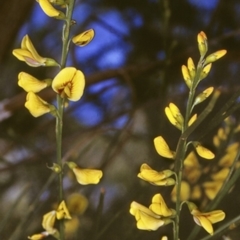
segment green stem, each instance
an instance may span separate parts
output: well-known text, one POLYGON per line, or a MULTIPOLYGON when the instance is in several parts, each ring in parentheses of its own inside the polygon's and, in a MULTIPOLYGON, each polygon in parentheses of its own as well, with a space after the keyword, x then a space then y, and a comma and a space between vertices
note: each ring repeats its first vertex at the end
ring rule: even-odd
MULTIPOLYGON (((66 63, 69 47, 69 38, 70 30, 72 22, 72 14, 75 0, 69 0, 69 5, 67 6, 66 15, 66 19, 63 27, 62 38, 63 45, 62 46, 61 67, 62 70, 66 65, 66 63)), ((57 158, 57 162, 61 168, 62 170, 63 168, 62 155, 62 137, 63 119, 64 99, 59 95, 57 95, 57 103, 58 115, 56 118, 56 138, 57 158)), ((60 202, 64 199, 63 192, 63 172, 62 172, 58 175, 59 189, 59 202, 60 202)), ((64 226, 64 222, 62 219, 60 222, 60 240, 64 240, 65 239, 64 226)))

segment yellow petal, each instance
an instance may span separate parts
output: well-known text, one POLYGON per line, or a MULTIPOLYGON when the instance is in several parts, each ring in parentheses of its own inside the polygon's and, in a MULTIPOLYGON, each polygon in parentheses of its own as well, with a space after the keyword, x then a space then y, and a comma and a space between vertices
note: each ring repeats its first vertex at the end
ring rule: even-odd
POLYGON ((41 81, 37 79, 31 75, 27 73, 23 72, 20 72, 18 76, 18 85, 23 88, 26 92, 32 92, 36 93, 42 90, 48 86, 47 82, 45 81, 41 81))
POLYGON ((221 210, 217 210, 213 211, 206 213, 202 214, 207 217, 209 221, 213 224, 218 222, 224 220, 225 216, 225 213, 221 210))
POLYGON ((52 85, 53 90, 59 94, 63 97, 67 97, 69 100, 73 101, 77 101, 82 97, 84 88, 85 86, 85 78, 82 72, 73 67, 65 67, 67 68, 62 69, 53 80, 52 85))
POLYGON ((33 236, 28 236, 28 239, 33 240, 40 240, 45 238, 50 235, 49 234, 48 232, 42 232, 42 233, 31 235, 33 236))
POLYGON ((197 119, 197 114, 194 114, 188 122, 188 126, 191 126, 197 119))
POLYGON ((212 64, 210 63, 204 67, 200 75, 200 80, 204 79, 205 78, 206 78, 209 73, 211 69, 212 64))
POLYGON ((191 80, 193 81, 195 77, 196 72, 194 63, 191 57, 189 57, 187 63, 188 68, 190 76, 191 76, 191 80))
POLYGON ((196 143, 195 148, 199 156, 201 156, 201 157, 209 160, 214 158, 215 156, 210 150, 206 148, 199 144, 197 144, 196 143))
POLYGON ((56 228, 55 230, 54 227, 56 216, 56 211, 53 211, 49 212, 43 216, 42 227, 50 234, 54 234, 56 232, 56 228))
POLYGON ((154 218, 148 215, 143 212, 139 212, 139 215, 137 221, 137 228, 141 230, 156 231, 157 229, 165 224, 165 222, 161 219, 154 218))
POLYGON ((212 179, 216 181, 218 180, 222 180, 222 181, 226 179, 229 173, 230 169, 228 168, 224 168, 222 169, 216 173, 212 174, 211 177, 212 179))
POLYGON ((211 181, 203 183, 203 187, 206 195, 210 200, 213 200, 214 199, 221 188, 223 184, 223 181, 211 181))
MULTIPOLYGON (((185 201, 189 200, 190 196, 190 186, 188 182, 184 181, 182 181, 181 184, 181 188, 180 197, 181 201, 185 201)), ((172 191, 171 196, 171 200, 174 202, 176 202, 176 186, 175 186, 172 191)))
POLYGON ((193 217, 195 222, 200 226, 202 226, 211 236, 213 233, 213 228, 211 223, 206 217, 199 215, 194 215, 193 217))
POLYGON ((187 86, 190 88, 191 88, 192 84, 192 79, 189 72, 188 68, 184 65, 182 65, 182 69, 181 67, 183 77, 187 86))
POLYGON ((167 217, 171 216, 175 214, 175 211, 173 209, 169 209, 166 204, 161 194, 158 194, 154 195, 152 199, 152 203, 149 208, 151 210, 158 215, 162 216, 167 217))
POLYGON ((102 171, 101 170, 91 169, 83 169, 76 167, 72 169, 77 179, 78 183, 83 185, 94 184, 98 184, 103 175, 102 171))
POLYGON ((92 29, 90 29, 76 36, 72 39, 73 43, 81 47, 85 46, 86 45, 93 39, 94 35, 94 30, 92 29))
POLYGON ((58 17, 61 13, 61 12, 54 8, 50 2, 48 1, 50 0, 40 0, 38 1, 40 6, 44 12, 44 13, 50 17, 58 17))
POLYGON ((34 117, 38 117, 42 115, 50 112, 51 110, 51 109, 49 104, 34 93, 32 92, 30 92, 27 94, 25 106, 30 112, 34 117))
POLYGON ((169 149, 169 147, 166 142, 163 138, 162 136, 157 136, 159 137, 154 138, 154 145, 156 150, 158 154, 164 157, 172 159, 174 158, 175 153, 169 149))

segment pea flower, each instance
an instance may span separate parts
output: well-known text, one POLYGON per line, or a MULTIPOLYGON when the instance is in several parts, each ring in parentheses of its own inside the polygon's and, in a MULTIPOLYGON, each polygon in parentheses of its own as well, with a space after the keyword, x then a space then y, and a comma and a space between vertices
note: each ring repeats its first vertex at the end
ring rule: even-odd
POLYGON ((152 203, 149 207, 149 209, 153 211, 156 214, 165 217, 169 217, 175 215, 176 213, 174 209, 169 209, 166 204, 161 194, 155 194, 152 199, 152 203))
POLYGON ((73 38, 72 40, 74 44, 76 44, 78 46, 82 47, 88 44, 94 37, 94 30, 92 29, 88 29, 90 30, 85 31, 82 33, 74 37, 73 38))
POLYGON ((31 75, 25 72, 20 72, 18 76, 18 85, 23 88, 26 92, 33 92, 35 93, 39 92, 51 84, 51 80, 50 79, 44 80, 41 81, 37 79, 31 75))
POLYGON ((67 162, 67 166, 68 165, 71 170, 72 168, 73 173, 74 173, 79 184, 85 185, 92 184, 98 184, 103 175, 103 174, 101 170, 93 169, 84 169, 80 168, 73 162, 67 162))
POLYGON ((174 174, 171 170, 166 170, 159 172, 158 172, 154 170, 148 165, 146 163, 141 165, 140 172, 137 176, 142 179, 149 182, 154 185, 161 186, 168 186, 173 185, 175 184, 175 180, 169 177, 174 174))
POLYGON ((63 69, 55 76, 53 80, 52 85, 53 90, 59 94, 63 98, 67 98, 72 101, 77 101, 82 97, 85 85, 85 78, 82 72, 73 67, 67 67, 63 69))
POLYGON ((30 39, 28 35, 25 35, 22 40, 20 49, 14 49, 13 51, 13 55, 19 59, 21 61, 23 61, 30 66, 34 67, 45 66, 59 66, 59 64, 54 60, 50 58, 45 58, 40 56, 37 52, 30 39))
POLYGON ((156 230, 160 227, 170 222, 172 220, 165 218, 166 219, 161 219, 161 216, 158 215, 148 208, 134 201, 133 201, 130 206, 130 214, 134 216, 137 222, 137 228, 141 230, 155 231, 156 230))
POLYGON ((154 145, 156 150, 159 155, 164 157, 167 158, 174 159, 175 153, 174 151, 171 151, 168 145, 162 136, 157 136, 159 137, 154 138, 154 145))
POLYGON ((205 213, 200 212, 197 208, 196 205, 190 202, 187 202, 188 206, 190 211, 193 216, 195 223, 202 227, 211 235, 213 235, 214 231, 213 230, 212 224, 222 221, 225 217, 225 213, 221 210, 217 210, 205 213))
POLYGON ((34 117, 38 117, 42 115, 51 112, 54 116, 55 111, 56 111, 54 106, 49 104, 33 92, 30 92, 27 94, 25 106, 30 112, 34 117))
POLYGON ((188 89, 191 89, 192 83, 192 79, 190 75, 190 73, 188 69, 185 65, 182 65, 182 69, 181 67, 183 77, 187 86, 190 88, 188 89))
POLYGON ((56 217, 58 220, 63 219, 71 219, 71 217, 69 213, 68 209, 64 200, 59 204, 57 211, 56 212, 56 217))
POLYGON ((221 181, 222 180, 218 180, 216 181, 212 181, 204 182, 203 185, 204 191, 207 197, 211 200, 213 200, 216 196, 221 188, 223 184, 223 180, 221 181))
POLYGON ((170 122, 171 123, 180 130, 182 130, 183 125, 184 123, 184 119, 180 111, 176 105, 172 103, 170 103, 168 108, 167 106, 165 109, 165 113, 167 117, 170 122))
POLYGON ((54 8, 50 2, 53 2, 50 0, 36 0, 38 1, 40 6, 45 14, 50 17, 54 17, 58 19, 63 19, 65 18, 65 14, 62 12, 54 8))

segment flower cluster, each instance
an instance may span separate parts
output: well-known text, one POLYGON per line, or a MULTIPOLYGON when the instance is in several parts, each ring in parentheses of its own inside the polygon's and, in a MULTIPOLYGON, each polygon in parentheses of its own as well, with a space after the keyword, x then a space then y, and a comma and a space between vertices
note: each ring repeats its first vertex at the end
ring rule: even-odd
POLYGON ((171 217, 175 216, 175 210, 173 209, 168 208, 161 194, 157 194, 153 196, 152 200, 152 204, 148 208, 134 201, 131 203, 130 208, 130 214, 134 216, 137 222, 137 228, 143 230, 155 231, 156 230, 160 227, 172 222, 171 217))
POLYGON ((53 210, 43 215, 42 226, 45 231, 28 237, 28 239, 35 240, 39 240, 44 238, 50 235, 54 236, 55 238, 59 239, 59 234, 58 230, 54 227, 56 219, 58 220, 67 219, 71 219, 71 217, 70 215, 67 207, 65 201, 62 201, 59 205, 57 209, 58 210, 53 210))

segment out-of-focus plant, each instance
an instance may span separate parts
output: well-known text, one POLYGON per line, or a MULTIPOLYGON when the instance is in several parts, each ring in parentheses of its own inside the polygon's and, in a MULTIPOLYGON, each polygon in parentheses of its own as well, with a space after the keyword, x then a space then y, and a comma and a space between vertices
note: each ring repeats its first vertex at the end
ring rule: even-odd
POLYGON ((63 182, 64 166, 68 166, 76 176, 77 182, 82 185, 95 184, 99 182, 103 175, 102 170, 92 169, 85 169, 78 167, 76 163, 72 162, 63 162, 62 151, 62 133, 64 108, 68 105, 68 101, 78 101, 83 95, 85 84, 85 78, 83 72, 71 66, 66 66, 66 62, 70 43, 72 42, 78 46, 84 46, 90 42, 94 36, 94 31, 91 29, 71 38, 70 35, 70 29, 73 24, 72 15, 74 7, 74 0, 62 0, 56 1, 42 0, 38 0, 40 6, 46 15, 57 19, 63 21, 61 62, 59 63, 55 60, 47 57, 43 57, 39 55, 28 35, 24 36, 21 43, 21 48, 13 50, 13 55, 20 60, 32 67, 59 67, 59 71, 53 79, 48 77, 44 80, 40 80, 25 72, 19 73, 18 80, 18 85, 24 89, 27 93, 25 106, 34 117, 38 117, 50 113, 56 120, 56 161, 49 167, 58 177, 58 186, 59 192, 58 201, 59 203, 55 210, 51 210, 43 216, 42 223, 43 232, 27 237, 33 240, 42 239, 50 235, 55 238, 61 240, 65 240, 65 226, 64 221, 69 219, 70 223, 66 223, 66 234, 68 235, 77 230, 78 220, 72 216, 77 215, 84 212, 88 204, 87 199, 82 196, 76 196, 69 198, 65 201, 64 195, 63 182), (47 102, 37 94, 46 87, 51 87, 56 94, 56 106, 47 102), (77 208, 73 212, 73 203, 77 208), (59 221, 58 227, 56 227, 56 221, 59 221), (81 207, 77 207, 80 203, 81 207))
MULTIPOLYGON (((209 87, 198 94, 197 89, 200 82, 207 77, 212 67, 212 63, 225 55, 227 51, 223 49, 206 56, 208 49, 208 43, 206 34, 201 31, 197 36, 198 47, 200 55, 200 58, 196 67, 192 58, 188 58, 187 65, 182 65, 182 72, 183 78, 189 90, 185 113, 185 117, 181 112, 179 108, 172 102, 165 108, 165 113, 170 123, 181 131, 176 150, 172 150, 162 136, 155 137, 153 142, 156 150, 159 155, 174 161, 174 167, 164 170, 158 171, 153 169, 145 163, 141 166, 138 177, 156 186, 174 186, 171 195, 172 201, 175 202, 175 209, 168 208, 161 194, 155 194, 149 207, 146 207, 134 201, 131 203, 130 212, 136 219, 138 229, 154 231, 167 224, 173 224, 173 239, 176 240, 180 239, 180 217, 182 208, 184 203, 188 206, 189 211, 197 225, 203 228, 209 235, 205 239, 209 239, 214 235, 213 224, 224 220, 226 213, 222 210, 215 210, 221 199, 230 191, 239 175, 239 142, 234 142, 234 135, 239 131, 239 127, 235 125, 229 116, 231 111, 227 107, 223 107, 217 115, 219 119, 214 118, 208 125, 212 127, 224 120, 224 126, 219 129, 217 134, 214 136, 213 143, 216 148, 216 153, 214 153, 203 145, 198 139, 194 139, 188 140, 190 135, 206 117, 212 110, 220 94, 219 90, 209 87), (207 100, 211 96, 209 103, 199 116, 194 112, 195 106, 207 100), (209 161, 202 164, 198 163, 200 157, 209 161), (198 208, 194 201, 197 201, 202 203, 198 208), (223 147, 227 150, 222 151, 223 147)), ((230 226, 234 221, 231 221, 221 227, 216 231, 217 235, 230 226)), ((195 239, 200 228, 195 228, 189 235, 189 239, 195 239)), ((237 96, 230 100, 231 104, 237 100, 237 96)), ((238 217, 235 222, 239 221, 238 217)), ((230 106, 228 102, 226 106, 230 106)))

